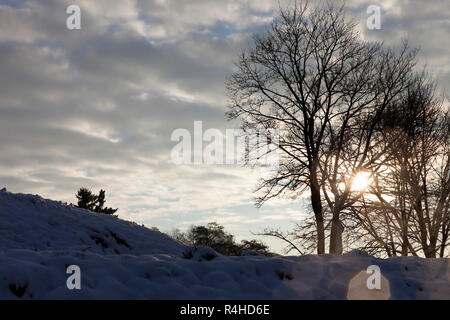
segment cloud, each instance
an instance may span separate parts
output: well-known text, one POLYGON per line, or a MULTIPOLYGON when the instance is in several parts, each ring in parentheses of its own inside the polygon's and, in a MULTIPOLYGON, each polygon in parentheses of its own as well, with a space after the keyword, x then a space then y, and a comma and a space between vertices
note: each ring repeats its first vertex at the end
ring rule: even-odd
MULTIPOLYGON (((155 1, 65 1, 31 1, 0 1, 0 183, 13 191, 37 193, 50 198, 73 202, 76 189, 82 186, 107 190, 108 206, 120 207, 119 216, 143 223, 161 226, 166 229, 217 219, 239 235, 251 237, 249 230, 258 231, 268 224, 287 227, 308 210, 304 205, 285 199, 275 201, 258 210, 254 208, 252 191, 258 176, 251 169, 229 166, 177 166, 170 162, 170 152, 175 143, 169 140, 172 131, 178 127, 193 131, 193 120, 202 120, 204 129, 213 128, 224 130, 239 124, 226 121, 224 115, 227 103, 224 81, 233 69, 233 62, 241 50, 246 47, 252 33, 266 28, 278 6, 278 1, 243 0, 155 1), (82 30, 67 30, 65 9, 70 4, 79 4, 82 14, 82 30)), ((450 83, 449 16, 450 4, 446 1, 382 1, 382 30, 365 30, 366 8, 372 1, 353 0, 347 2, 349 13, 359 21, 365 37, 372 40, 383 40, 389 45, 408 35, 413 45, 422 47, 420 59, 438 79, 441 88, 448 88, 450 83)))

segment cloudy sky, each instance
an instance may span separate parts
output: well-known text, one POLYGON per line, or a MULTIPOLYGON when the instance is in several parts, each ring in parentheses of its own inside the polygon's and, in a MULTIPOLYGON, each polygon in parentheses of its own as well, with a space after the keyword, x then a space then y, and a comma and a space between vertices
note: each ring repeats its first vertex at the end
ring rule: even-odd
MULTIPOLYGON (((203 120, 203 129, 216 128, 221 130, 237 127, 237 123, 227 122, 224 115, 227 103, 224 81, 233 69, 233 63, 240 51, 248 45, 250 35, 267 27, 278 7, 278 1, 264 0, 172 0, 137 1, 77 0, 0 1, 0 186, 14 192, 32 193, 57 200, 75 202, 74 194, 79 187, 85 186, 97 191, 101 188, 107 189, 107 206, 120 207, 119 216, 149 226, 157 226, 164 231, 217 220, 240 239, 254 237, 250 234, 269 226, 287 229, 309 212, 307 201, 286 199, 271 202, 259 209, 254 208, 252 191, 259 173, 239 166, 177 165, 171 161, 171 150, 176 143, 170 140, 173 129, 184 128, 193 131, 193 120, 203 120), (81 30, 68 30, 66 26, 66 8, 73 3, 81 8, 81 30)), ((411 45, 421 47, 420 60, 436 78, 441 91, 449 90, 450 78, 450 0, 347 0, 348 13, 359 21, 362 34, 367 39, 382 40, 388 45, 396 44, 403 38, 409 38, 411 45), (368 5, 379 5, 381 9, 381 30, 366 30, 368 5)), ((274 250, 280 251, 281 243, 267 240, 274 250)))

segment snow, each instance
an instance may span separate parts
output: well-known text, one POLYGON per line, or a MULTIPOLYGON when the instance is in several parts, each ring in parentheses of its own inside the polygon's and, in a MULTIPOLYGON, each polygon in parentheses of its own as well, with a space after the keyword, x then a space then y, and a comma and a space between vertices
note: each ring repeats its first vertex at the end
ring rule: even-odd
POLYGON ((426 259, 415 257, 399 257, 381 260, 357 251, 342 256, 326 255, 307 255, 299 257, 265 257, 248 253, 238 257, 225 257, 208 248, 187 246, 161 233, 115 217, 91 212, 34 195, 14 194, 2 189, 0 193, 0 299, 345 299, 349 297, 365 297, 367 290, 365 282, 367 277, 366 268, 371 265, 378 265, 385 280, 381 291, 392 299, 450 299, 450 274, 449 259, 426 259), (65 283, 69 276, 66 272, 68 265, 78 265, 81 270, 81 289, 69 290, 65 283))

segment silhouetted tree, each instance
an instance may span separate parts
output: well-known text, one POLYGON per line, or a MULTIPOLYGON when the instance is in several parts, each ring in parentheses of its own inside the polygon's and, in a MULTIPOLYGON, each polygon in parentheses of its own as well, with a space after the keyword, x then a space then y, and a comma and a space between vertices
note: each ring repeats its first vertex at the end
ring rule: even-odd
POLYGON ((77 206, 80 208, 86 209, 92 211, 94 211, 97 202, 97 198, 98 198, 94 193, 93 195, 92 191, 86 188, 80 188, 77 193, 76 197, 78 201, 77 206))
POLYGON ((402 255, 402 256, 423 254, 426 258, 444 257, 448 236, 448 219, 450 203, 450 149, 447 116, 444 111, 442 98, 435 95, 435 83, 424 72, 417 75, 409 89, 403 95, 403 99, 384 114, 380 124, 383 130, 385 141, 392 141, 385 156, 388 160, 383 171, 377 173, 374 184, 368 189, 370 196, 357 203, 352 212, 359 221, 359 225, 366 232, 365 239, 371 248, 383 248, 388 256, 402 255))
POLYGON ((215 222, 211 222, 204 226, 193 226, 185 233, 178 229, 174 229, 171 234, 172 237, 186 244, 197 246, 207 246, 224 255, 233 256, 241 255, 244 251, 248 250, 256 252, 263 255, 271 256, 273 254, 269 252, 269 247, 262 242, 257 240, 244 240, 240 243, 236 243, 233 235, 225 231, 224 226, 221 225, 215 222))
POLYGON ((110 215, 114 215, 118 209, 114 209, 109 207, 104 207, 106 201, 105 198, 106 194, 105 190, 101 189, 98 195, 92 193, 92 191, 87 188, 80 188, 75 196, 78 200, 77 206, 80 208, 86 209, 94 212, 107 214, 110 215))
POLYGON ((254 240, 242 240, 239 246, 242 251, 253 251, 263 255, 269 256, 272 255, 269 250, 269 247, 262 242, 258 240, 252 239, 254 240))
MULTIPOLYGON (((288 197, 296 198, 304 191, 309 191, 312 209, 315 219, 315 231, 317 254, 325 253, 326 229, 329 225, 329 253, 342 254, 342 210, 355 201, 347 188, 342 192, 335 189, 330 202, 326 200, 322 188, 325 183, 332 186, 340 183, 342 158, 348 154, 342 152, 348 137, 360 138, 358 151, 352 153, 352 174, 369 162, 373 135, 380 114, 407 88, 410 73, 415 61, 415 50, 409 50, 407 46, 398 52, 384 49, 381 43, 371 43, 363 40, 357 30, 357 23, 346 18, 343 6, 336 8, 329 2, 311 9, 306 1, 298 1, 286 10, 282 10, 265 33, 257 34, 249 48, 240 55, 236 64, 236 70, 226 83, 231 102, 228 118, 242 120, 242 128, 262 132, 276 130, 279 135, 276 142, 271 142, 279 152, 279 165, 268 178, 263 178, 257 188, 257 206, 273 198, 288 197), (327 155, 329 159, 326 164, 329 170, 321 170, 321 163, 327 155), (330 213, 331 221, 327 221, 326 210, 330 213), (365 126, 361 127, 362 118, 365 126)), ((349 178, 344 185, 350 186, 349 178)), ((266 148, 265 144, 261 144, 261 148, 266 148)))

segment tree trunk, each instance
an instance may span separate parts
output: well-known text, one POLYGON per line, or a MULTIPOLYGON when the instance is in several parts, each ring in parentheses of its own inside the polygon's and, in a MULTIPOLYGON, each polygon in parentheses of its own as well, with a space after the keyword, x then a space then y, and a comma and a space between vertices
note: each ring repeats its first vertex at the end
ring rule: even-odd
POLYGON ((325 232, 323 214, 323 210, 321 201, 320 188, 317 179, 316 173, 315 172, 311 174, 311 184, 310 188, 311 194, 311 202, 315 217, 316 222, 317 240, 317 254, 325 254, 325 232))
POLYGON ((330 247, 329 252, 332 254, 340 255, 343 251, 342 240, 342 236, 344 228, 342 223, 339 219, 338 216, 337 218, 333 218, 331 226, 330 241, 330 247))
POLYGON ((408 256, 408 222, 405 207, 405 205, 402 205, 401 214, 401 234, 402 240, 401 251, 401 255, 404 256, 408 256))
POLYGON ((430 239, 430 243, 428 247, 427 253, 426 254, 426 258, 436 258, 437 249, 437 235, 436 237, 432 236, 430 239))
POLYGON ((442 226, 442 237, 440 249, 439 257, 442 258, 444 257, 445 251, 446 246, 449 233, 448 234, 448 229, 446 229, 445 221, 442 226))
POLYGON ((442 258, 443 258, 445 253, 446 245, 447 238, 445 237, 444 237, 441 244, 440 248, 439 257, 442 258))
POLYGON ((324 254, 325 252, 325 229, 324 224, 323 217, 316 217, 317 231, 318 238, 317 241, 317 254, 324 254))

